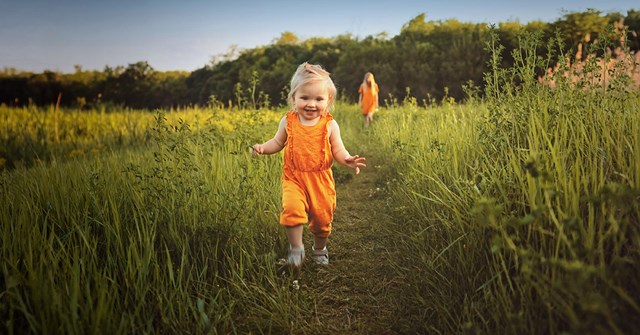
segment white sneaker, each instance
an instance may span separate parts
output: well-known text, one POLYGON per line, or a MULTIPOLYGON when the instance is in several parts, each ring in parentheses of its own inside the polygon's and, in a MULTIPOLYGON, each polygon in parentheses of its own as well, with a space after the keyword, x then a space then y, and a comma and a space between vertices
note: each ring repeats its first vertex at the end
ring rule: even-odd
POLYGON ((292 249, 291 246, 289 248, 287 264, 291 265, 297 268, 301 267, 304 261, 305 257, 305 253, 304 246, 299 247, 301 248, 292 249))
POLYGON ((316 250, 314 245, 314 247, 312 253, 313 260, 314 260, 316 264, 323 265, 328 265, 329 263, 329 254, 326 246, 321 250, 316 250))

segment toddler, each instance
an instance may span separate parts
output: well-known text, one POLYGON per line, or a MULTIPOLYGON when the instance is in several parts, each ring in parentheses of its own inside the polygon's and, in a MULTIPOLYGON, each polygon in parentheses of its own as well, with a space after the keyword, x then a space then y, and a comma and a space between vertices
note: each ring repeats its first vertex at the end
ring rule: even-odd
POLYGON ((253 145, 254 154, 273 154, 285 149, 282 179, 282 210, 279 223, 286 227, 287 238, 290 244, 287 263, 296 268, 301 268, 305 257, 305 251, 302 239, 304 224, 308 223, 314 238, 312 253, 313 260, 318 264, 329 265, 329 257, 326 245, 330 234, 336 202, 336 192, 331 167, 334 161, 354 169, 357 175, 361 167, 365 167, 365 157, 351 156, 345 147, 341 138, 339 126, 330 113, 337 92, 329 73, 320 66, 309 64, 305 62, 298 67, 292 78, 288 98, 291 109, 280 121, 276 135, 265 143, 253 145))

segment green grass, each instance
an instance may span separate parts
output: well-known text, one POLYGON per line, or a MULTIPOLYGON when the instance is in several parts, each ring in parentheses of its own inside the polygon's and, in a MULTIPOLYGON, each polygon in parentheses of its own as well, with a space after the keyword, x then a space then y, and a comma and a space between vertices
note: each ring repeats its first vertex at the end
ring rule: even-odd
POLYGON ((408 277, 404 298, 408 311, 400 316, 405 319, 403 332, 544 334, 549 333, 632 333, 640 318, 640 268, 637 263, 640 258, 640 148, 640 94, 621 88, 579 88, 568 84, 551 89, 523 80, 516 91, 507 76, 517 71, 496 73, 500 82, 483 102, 472 101, 464 105, 445 104, 432 108, 390 106, 376 126, 374 136, 380 138, 385 151, 392 152, 391 161, 400 177, 394 196, 398 210, 398 224, 389 227, 389 234, 399 234, 399 245, 408 256, 395 266, 408 277))
POLYGON ((269 327, 275 330, 289 328, 294 317, 286 306, 291 296, 287 285, 281 285, 283 278, 277 276, 275 252, 283 250, 286 245, 277 222, 279 198, 272 196, 279 193, 280 159, 252 160, 245 145, 248 138, 216 137, 222 133, 216 127, 194 130, 183 124, 168 124, 160 114, 150 133, 152 144, 146 151, 105 154, 99 159, 81 157, 2 173, 1 185, 2 249, 2 313, 6 333, 32 332, 37 333, 123 333, 156 332, 187 333, 212 331, 226 333, 269 327), (266 325, 266 313, 278 316, 266 325))
MULTIPOLYGON (((495 69, 489 74, 485 98, 471 97, 464 105, 447 100, 420 107, 412 97, 390 103, 377 114, 374 124, 365 130, 357 106, 339 103, 335 114, 348 150, 375 158, 377 200, 384 196, 385 206, 372 207, 368 217, 393 217, 393 222, 366 222, 380 233, 380 246, 392 246, 394 251, 379 257, 394 285, 387 309, 396 308, 392 329, 398 333, 485 333, 518 334, 578 333, 631 334, 640 322, 640 117, 640 94, 621 85, 604 88, 596 82, 576 86, 558 79, 555 89, 537 84, 531 73, 540 59, 523 56, 516 69, 495 69)), ((331 290, 331 281, 318 277, 314 290, 292 289, 293 275, 279 271, 277 259, 286 255, 287 239, 279 224, 281 155, 251 158, 248 145, 271 138, 285 110, 229 110, 197 108, 157 113, 126 111, 112 113, 61 111, 61 140, 53 142, 49 110, 0 108, 4 164, 0 174, 0 314, 2 333, 276 333, 301 333, 331 320, 312 320, 324 299, 312 293, 331 290), (97 147, 107 147, 92 154, 71 154, 75 149, 86 153, 97 147)), ((339 184, 358 180, 342 167, 333 168, 339 184)), ((349 287, 344 287, 336 308, 349 304, 349 287)), ((375 282, 369 273, 349 273, 350 277, 375 282)), ((370 266, 353 267, 352 271, 366 271, 370 266)))

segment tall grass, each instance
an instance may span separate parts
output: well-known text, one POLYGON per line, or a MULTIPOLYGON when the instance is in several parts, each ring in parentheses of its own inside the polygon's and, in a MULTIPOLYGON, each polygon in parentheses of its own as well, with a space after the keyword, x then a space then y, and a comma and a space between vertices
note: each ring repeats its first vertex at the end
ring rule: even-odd
POLYGON ((390 234, 398 234, 404 256, 394 266, 407 277, 406 300, 409 311, 398 315, 404 332, 541 334, 554 333, 633 333, 640 322, 640 206, 640 95, 621 86, 577 87, 566 82, 551 89, 535 82, 536 69, 544 69, 545 59, 535 55, 536 36, 528 36, 523 48, 514 52, 515 66, 509 69, 499 68, 499 48, 494 47, 494 71, 487 74, 486 100, 482 101, 473 98, 465 105, 444 104, 435 108, 402 107, 392 106, 376 126, 375 135, 390 155, 400 177, 395 194, 400 224, 390 227, 390 234))
MULTIPOLYGON (((63 161, 76 157, 92 157, 97 158, 106 153, 123 149, 144 148, 152 139, 150 131, 154 124, 154 113, 144 110, 133 110, 129 109, 111 110, 102 109, 98 110, 61 109, 59 113, 58 128, 59 135, 57 141, 55 137, 54 106, 41 108, 34 106, 15 108, 0 106, 0 168, 30 167, 39 163, 55 160, 63 161)), ((211 109, 194 107, 167 110, 164 115, 171 124, 178 124, 179 120, 190 125, 195 130, 207 127, 216 131, 221 135, 233 133, 234 129, 251 127, 250 124, 239 124, 240 118, 231 111, 217 108, 211 109), (209 113, 216 109, 219 113, 209 113)))
POLYGON ((286 240, 278 224, 281 159, 277 156, 258 160, 250 158, 247 144, 272 135, 281 114, 265 111, 235 111, 227 115, 218 110, 207 110, 199 115, 209 120, 197 129, 183 120, 171 122, 164 113, 157 114, 149 131, 149 150, 104 153, 100 158, 81 157, 2 172, 0 183, 1 254, 2 264, 0 272, 2 333, 184 333, 287 332, 306 320, 299 315, 307 302, 290 304, 300 299, 299 292, 290 290, 290 278, 277 272, 276 253, 286 250, 286 240))
POLYGON ((59 112, 58 129, 59 137, 55 138, 56 125, 54 119, 54 107, 40 108, 33 106, 21 108, 12 108, 0 105, 0 152, 1 168, 29 167, 37 163, 58 159, 64 160, 70 157, 85 156, 97 156, 120 148, 143 144, 149 140, 146 131, 153 123, 153 114, 148 112, 129 110, 125 110, 121 112, 87 111, 76 109, 63 109, 59 112))
MULTIPOLYGON (((378 114, 372 127, 364 129, 357 107, 339 104, 335 114, 349 152, 375 158, 380 180, 392 190, 389 203, 396 222, 374 222, 386 225, 385 246, 394 245, 402 257, 384 259, 403 281, 394 330, 400 333, 501 333, 512 334, 583 333, 632 334, 640 322, 640 112, 640 94, 623 85, 625 78, 612 78, 609 86, 598 80, 575 83, 558 76, 553 89, 535 81, 550 61, 535 54, 536 35, 521 40, 522 49, 514 51, 515 67, 501 68, 499 44, 492 44, 493 57, 483 100, 470 91, 467 103, 457 104, 450 98, 423 108, 409 95, 402 102, 392 99, 378 114)), ((50 110, 0 108, 4 169, 0 169, 0 333, 270 333, 321 332, 323 325, 309 317, 316 307, 317 298, 291 286, 292 277, 278 270, 277 256, 286 254, 287 240, 279 225, 281 156, 250 157, 248 145, 271 138, 284 111, 194 108, 154 113, 129 112, 108 113, 62 110, 60 142, 54 142, 50 110), (86 153, 97 147, 95 154, 71 154, 76 150, 86 153)), ((335 168, 336 181, 351 178, 350 172, 335 168)))
MULTIPOLYGON (((0 241, 0 305, 1 333, 186 333, 287 333, 318 326, 306 317, 315 307, 315 298, 293 288, 290 273, 280 271, 279 258, 286 254, 288 243, 279 223, 281 155, 251 158, 249 145, 273 136, 284 111, 192 108, 156 113, 128 111, 106 115, 96 112, 62 111, 61 143, 53 143, 47 125, 38 132, 37 119, 48 115, 42 110, 8 109, 2 111, 9 129, 23 125, 20 131, 3 133, 5 139, 31 138, 35 133, 47 134, 49 152, 62 152, 67 144, 81 142, 88 148, 111 138, 111 129, 118 129, 131 136, 126 121, 131 119, 145 139, 128 145, 118 145, 94 155, 61 155, 0 170, 0 241), (78 127, 83 124, 96 133, 89 137, 71 136, 68 127, 78 127), (74 124, 70 119, 84 120, 74 124)), ((336 179, 350 177, 348 172, 336 168, 336 179)), ((353 126, 346 122, 344 132, 348 134, 353 126)), ((16 148, 31 148, 24 140, 16 148)))

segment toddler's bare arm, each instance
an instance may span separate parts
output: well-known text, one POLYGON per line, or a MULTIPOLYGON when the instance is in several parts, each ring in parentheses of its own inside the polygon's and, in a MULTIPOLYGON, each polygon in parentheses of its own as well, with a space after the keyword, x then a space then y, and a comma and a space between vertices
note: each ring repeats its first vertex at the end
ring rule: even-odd
POLYGON ((256 144, 252 146, 254 154, 271 154, 276 153, 280 151, 284 148, 284 144, 287 138, 286 127, 286 117, 284 117, 280 120, 278 129, 274 137, 267 141, 261 144, 256 144))
POLYGON ((335 161, 341 164, 354 169, 357 175, 360 171, 360 167, 366 167, 366 164, 364 164, 365 158, 357 155, 353 156, 347 151, 344 145, 340 135, 340 130, 338 124, 334 120, 329 124, 331 148, 332 148, 332 154, 335 161))

